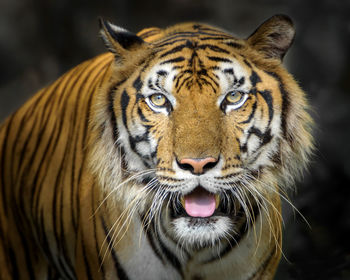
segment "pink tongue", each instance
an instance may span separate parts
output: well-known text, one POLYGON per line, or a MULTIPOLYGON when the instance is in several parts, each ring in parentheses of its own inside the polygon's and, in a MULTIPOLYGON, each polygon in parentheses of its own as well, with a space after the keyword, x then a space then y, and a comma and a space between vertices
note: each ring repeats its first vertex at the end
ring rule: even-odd
POLYGON ((189 216, 196 217, 207 217, 212 216, 215 210, 215 195, 212 194, 208 192, 202 188, 198 187, 193 192, 188 195, 187 194, 184 198, 184 206, 186 211, 189 216))

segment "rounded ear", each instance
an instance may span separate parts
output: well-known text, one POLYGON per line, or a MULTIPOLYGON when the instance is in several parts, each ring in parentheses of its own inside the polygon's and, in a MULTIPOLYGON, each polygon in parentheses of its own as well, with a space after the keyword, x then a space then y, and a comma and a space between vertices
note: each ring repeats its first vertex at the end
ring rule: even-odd
POLYGON ((288 16, 284 15, 275 15, 260 25, 255 31, 247 40, 248 44, 253 48, 262 53, 268 58, 276 58, 282 60, 287 51, 291 45, 293 41, 295 35, 295 31, 292 20, 288 16))
POLYGON ((100 33, 103 40, 105 44, 109 51, 113 53, 119 57, 141 46, 145 43, 143 39, 136 35, 122 28, 112 24, 104 19, 100 18, 99 20, 100 28, 100 33))

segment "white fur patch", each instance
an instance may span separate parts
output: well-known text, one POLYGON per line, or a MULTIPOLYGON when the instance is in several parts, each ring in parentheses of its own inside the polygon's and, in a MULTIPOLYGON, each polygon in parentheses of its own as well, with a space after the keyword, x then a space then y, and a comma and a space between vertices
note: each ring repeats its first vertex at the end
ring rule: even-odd
POLYGON ((118 125, 119 137, 118 141, 125 150, 125 158, 128 164, 128 168, 131 170, 136 171, 140 171, 146 169, 146 168, 139 156, 134 152, 132 150, 130 146, 129 139, 129 135, 122 121, 123 120, 118 120, 118 125))
POLYGON ((249 73, 243 68, 239 62, 233 59, 232 58, 232 63, 230 62, 224 62, 220 64, 220 70, 215 70, 216 75, 218 75, 219 79, 220 89, 221 87, 221 96, 218 98, 217 105, 219 107, 226 96, 229 92, 235 90, 239 90, 243 92, 249 92, 251 85, 247 78, 249 77, 249 73), (245 79, 245 83, 242 85, 235 85, 234 83, 234 79, 235 77, 238 81, 239 80, 243 78, 245 79), (233 69, 233 74, 229 73, 224 73, 223 69, 230 69, 228 68, 233 69))
POLYGON ((150 70, 145 78, 146 83, 143 86, 141 91, 144 96, 147 97, 157 92, 164 94, 171 104, 173 108, 176 108, 176 98, 172 95, 173 81, 174 77, 178 74, 178 71, 172 69, 172 65, 161 65, 157 64, 150 70), (162 71, 168 73, 163 76, 159 76, 157 73, 162 71), (156 83, 157 79, 159 82, 159 87, 156 83), (150 84, 147 83, 150 81, 150 84))
POLYGON ((201 248, 205 246, 214 246, 220 239, 225 238, 232 234, 232 227, 233 227, 231 219, 229 217, 217 216, 207 218, 199 218, 181 217, 176 219, 172 222, 174 229, 175 236, 178 240, 179 245, 190 248, 197 247, 201 248))

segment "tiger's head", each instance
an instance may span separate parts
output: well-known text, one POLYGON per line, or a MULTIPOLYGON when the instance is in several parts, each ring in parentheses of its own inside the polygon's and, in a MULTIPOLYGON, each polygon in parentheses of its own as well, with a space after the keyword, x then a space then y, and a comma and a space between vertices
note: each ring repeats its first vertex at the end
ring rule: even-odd
POLYGON ((259 213, 279 217, 279 195, 283 192, 281 187, 292 183, 294 177, 298 176, 310 152, 312 144, 309 128, 311 122, 303 92, 291 76, 282 66, 282 59, 294 39, 294 30, 291 20, 287 16, 278 15, 267 20, 247 39, 238 39, 227 33, 211 26, 193 23, 180 24, 163 30, 155 28, 145 29, 136 35, 102 20, 101 31, 102 37, 109 50, 114 54, 114 65, 109 84, 104 87, 96 109, 95 123, 96 135, 93 151, 93 166, 108 196, 123 202, 133 214, 139 214, 146 225, 155 224, 174 240, 192 248, 201 248, 235 236, 252 224, 259 213))

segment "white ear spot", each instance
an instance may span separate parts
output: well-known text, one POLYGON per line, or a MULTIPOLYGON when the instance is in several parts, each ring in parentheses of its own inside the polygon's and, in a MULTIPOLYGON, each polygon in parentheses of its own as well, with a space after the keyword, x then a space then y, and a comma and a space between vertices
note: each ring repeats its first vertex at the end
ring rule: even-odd
POLYGON ((122 28, 112 24, 109 22, 100 18, 99 20, 100 26, 100 33, 105 44, 109 51, 118 55, 121 55, 126 52, 133 49, 138 46, 142 45, 145 43, 142 38, 122 28))

